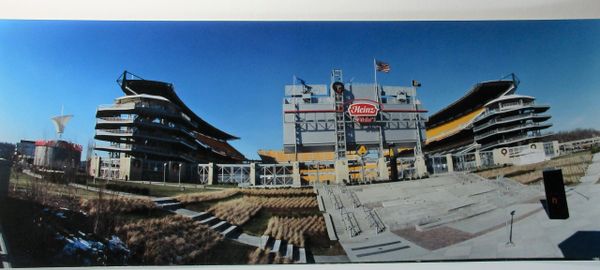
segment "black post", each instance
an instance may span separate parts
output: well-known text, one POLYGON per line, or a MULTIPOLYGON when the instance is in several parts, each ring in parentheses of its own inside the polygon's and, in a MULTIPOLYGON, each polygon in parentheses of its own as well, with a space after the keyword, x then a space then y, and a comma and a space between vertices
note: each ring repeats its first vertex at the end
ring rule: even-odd
POLYGON ((514 209, 510 214, 511 214, 510 230, 509 237, 509 242, 506 244, 512 246, 515 244, 512 241, 513 222, 515 211, 514 209))
POLYGON ((390 180, 392 181, 396 181, 398 180, 398 176, 397 161, 396 151, 394 151, 394 145, 392 144, 389 149, 389 154, 390 174, 390 180))

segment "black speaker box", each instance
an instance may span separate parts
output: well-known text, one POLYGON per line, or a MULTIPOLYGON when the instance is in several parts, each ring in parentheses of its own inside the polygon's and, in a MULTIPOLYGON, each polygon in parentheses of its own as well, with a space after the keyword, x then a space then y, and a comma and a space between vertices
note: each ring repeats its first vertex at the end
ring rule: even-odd
POLYGON ((565 219, 569 218, 569 214, 563 179, 562 170, 560 169, 547 169, 543 171, 544 184, 546 197, 546 204, 548 215, 550 219, 565 219))
POLYGON ((398 179, 397 159, 396 157, 392 157, 391 159, 390 157, 390 180, 393 181, 397 181, 398 179))

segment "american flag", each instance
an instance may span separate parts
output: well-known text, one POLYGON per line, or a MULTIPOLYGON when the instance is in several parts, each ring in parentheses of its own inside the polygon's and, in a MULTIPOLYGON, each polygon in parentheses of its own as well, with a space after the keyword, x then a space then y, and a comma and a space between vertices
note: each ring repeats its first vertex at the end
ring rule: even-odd
POLYGON ((386 73, 388 73, 390 70, 390 65, 387 63, 377 60, 376 61, 376 70, 379 71, 386 73))

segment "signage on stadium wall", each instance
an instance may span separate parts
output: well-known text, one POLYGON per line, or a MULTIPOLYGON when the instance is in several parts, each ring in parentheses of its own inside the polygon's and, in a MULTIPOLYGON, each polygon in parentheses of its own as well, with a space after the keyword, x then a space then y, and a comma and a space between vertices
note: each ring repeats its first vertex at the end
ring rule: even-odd
POLYGON ((375 118, 379 111, 379 107, 377 103, 368 101, 357 101, 353 103, 348 107, 348 112, 351 117, 357 122, 362 124, 375 122, 375 118))

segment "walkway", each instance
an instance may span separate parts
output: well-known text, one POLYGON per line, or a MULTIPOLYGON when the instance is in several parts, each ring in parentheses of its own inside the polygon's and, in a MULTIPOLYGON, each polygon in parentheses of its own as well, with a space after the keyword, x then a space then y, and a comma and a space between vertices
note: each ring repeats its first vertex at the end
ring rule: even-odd
POLYGON ((505 245, 508 241, 508 233, 505 226, 482 236, 451 246, 437 250, 421 259, 426 260, 473 259, 518 258, 552 258, 585 259, 600 258, 600 250, 597 245, 600 241, 600 222, 598 222, 600 215, 600 185, 596 183, 600 177, 600 152, 593 156, 593 162, 588 168, 585 176, 580 179, 582 183, 574 187, 566 187, 568 204, 570 217, 565 220, 550 220, 544 209, 515 222, 513 228, 513 245, 505 245))
POLYGON ((600 153, 595 155, 580 184, 574 187, 566 187, 570 216, 568 220, 550 220, 540 202, 544 197, 542 185, 525 186, 507 178, 487 180, 471 174, 455 174, 421 180, 358 186, 318 186, 319 202, 331 217, 332 226, 351 262, 482 259, 529 258, 578 258, 583 259, 600 258, 598 246, 600 242, 600 207, 600 184, 597 184, 600 177, 600 153), (385 223, 385 230, 379 234, 375 231, 363 208, 375 209, 385 223), (512 245, 507 245, 509 234, 507 223, 513 210, 515 211, 512 245))

